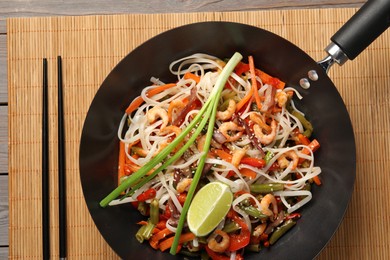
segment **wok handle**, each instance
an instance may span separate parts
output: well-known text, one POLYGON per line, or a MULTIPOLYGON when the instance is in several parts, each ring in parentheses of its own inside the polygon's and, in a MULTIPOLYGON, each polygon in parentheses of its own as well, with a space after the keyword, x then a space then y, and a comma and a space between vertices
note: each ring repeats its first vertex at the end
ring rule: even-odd
POLYGON ((335 44, 342 50, 349 60, 353 60, 380 35, 390 26, 390 0, 368 0, 358 11, 357 13, 353 15, 351 19, 337 31, 331 39, 331 41, 335 44))

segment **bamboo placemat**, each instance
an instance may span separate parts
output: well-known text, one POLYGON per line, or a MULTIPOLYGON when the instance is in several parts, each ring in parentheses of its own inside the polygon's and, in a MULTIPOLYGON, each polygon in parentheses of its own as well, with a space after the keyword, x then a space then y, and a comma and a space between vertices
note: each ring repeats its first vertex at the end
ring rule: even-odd
MULTIPOLYGON (((83 199, 78 170, 79 143, 84 118, 95 93, 108 73, 127 53, 146 40, 159 33, 177 26, 198 21, 220 20, 241 22, 265 28, 288 39, 306 51, 317 60, 324 57, 323 49, 327 44, 330 37, 356 10, 352 9, 323 9, 319 10, 288 10, 218 13, 95 16, 42 18, 16 18, 7 20, 8 46, 9 120, 9 245, 10 259, 40 259, 42 255, 41 243, 41 129, 42 58, 47 57, 49 62, 50 130, 50 189, 52 229, 51 242, 52 257, 58 257, 57 190, 57 171, 53 168, 57 165, 56 80, 56 56, 61 55, 63 59, 67 166, 68 259, 111 259, 117 257, 100 235, 93 223, 83 199)), ((357 147, 357 176, 355 190, 345 218, 336 234, 321 254, 319 259, 390 259, 389 225, 390 221, 389 185, 390 151, 390 126, 389 122, 390 100, 389 86, 390 74, 390 35, 387 31, 364 53, 353 62, 349 62, 341 68, 333 67, 330 75, 345 101, 353 123, 357 147)))

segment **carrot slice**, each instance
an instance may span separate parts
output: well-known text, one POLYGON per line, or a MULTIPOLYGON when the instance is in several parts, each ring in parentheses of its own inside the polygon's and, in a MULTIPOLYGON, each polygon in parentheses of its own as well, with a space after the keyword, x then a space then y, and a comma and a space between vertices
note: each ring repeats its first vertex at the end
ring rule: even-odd
MULTIPOLYGON (((146 93, 147 97, 151 97, 165 90, 176 86, 176 84, 175 83, 172 83, 168 84, 162 85, 151 89, 146 93)), ((140 96, 138 96, 138 97, 134 99, 128 107, 125 112, 128 114, 130 114, 138 108, 144 101, 142 97, 140 96)))
POLYGON ((244 176, 250 178, 248 179, 252 179, 256 178, 257 174, 253 170, 246 168, 242 168, 241 170, 240 168, 240 173, 244 176))
POLYGON ((195 81, 197 83, 199 83, 200 79, 200 77, 190 72, 188 72, 184 74, 184 79, 191 79, 195 81))
POLYGON ((319 177, 320 176, 316 176, 312 178, 312 179, 316 185, 320 186, 322 183, 319 177))
POLYGON ((158 86, 149 90, 146 95, 148 96, 146 97, 151 97, 157 94, 162 92, 163 91, 176 86, 176 84, 174 83, 169 83, 171 84, 167 84, 159 86, 158 86))
POLYGON ((252 89, 252 91, 254 95, 256 103, 258 108, 261 109, 261 102, 260 97, 258 92, 257 81, 255 73, 255 69, 253 56, 250 56, 248 57, 250 70, 251 75, 252 89))
POLYGON ((232 160, 232 155, 228 153, 221 149, 215 149, 214 152, 216 155, 222 159, 227 162, 231 162, 232 160))
POLYGON ((119 145, 119 150, 118 167, 118 185, 120 185, 121 179, 124 175, 125 177, 125 163, 126 159, 125 148, 125 144, 122 142, 120 142, 119 145))
POLYGON ((125 112, 127 113, 125 114, 130 114, 138 108, 144 101, 142 97, 140 96, 138 96, 138 97, 134 99, 128 107, 125 112))
POLYGON ((243 106, 247 104, 251 99, 253 94, 253 88, 251 88, 245 96, 237 103, 236 108, 236 112, 239 112, 243 106))
MULTIPOLYGON (((161 251, 164 251, 171 247, 173 243, 174 239, 174 237, 170 237, 160 243, 159 247, 161 251)), ((187 233, 181 234, 179 240, 179 244, 182 244, 189 241, 193 240, 195 237, 195 235, 193 233, 189 232, 187 233)))

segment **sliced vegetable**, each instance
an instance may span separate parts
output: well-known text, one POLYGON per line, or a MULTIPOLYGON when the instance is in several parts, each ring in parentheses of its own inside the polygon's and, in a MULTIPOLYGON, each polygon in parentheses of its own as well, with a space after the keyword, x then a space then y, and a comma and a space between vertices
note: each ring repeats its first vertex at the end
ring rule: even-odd
POLYGON ((271 235, 269 241, 270 244, 272 245, 281 237, 297 223, 294 220, 290 219, 289 219, 281 226, 276 228, 276 229, 271 235))
MULTIPOLYGON (((159 249, 162 251, 164 251, 168 249, 169 248, 171 248, 172 251, 174 241, 174 237, 170 237, 160 242, 159 249)), ((195 237, 196 236, 192 233, 190 232, 179 235, 178 244, 180 244, 193 240, 195 237)), ((175 249, 175 255, 177 252, 177 245, 175 249)), ((171 253, 172 255, 172 252, 171 253)))
POLYGON ((276 191, 280 191, 284 189, 284 184, 280 183, 267 183, 263 184, 251 184, 250 187, 250 191, 256 193, 264 194, 271 193, 276 191))

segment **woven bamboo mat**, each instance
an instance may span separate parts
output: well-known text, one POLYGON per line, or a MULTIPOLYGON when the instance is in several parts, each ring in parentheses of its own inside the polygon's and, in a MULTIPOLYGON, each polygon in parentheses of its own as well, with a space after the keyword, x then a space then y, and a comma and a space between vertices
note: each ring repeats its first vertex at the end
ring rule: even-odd
MULTIPOLYGON (((50 157, 50 189, 52 229, 51 244, 52 257, 58 257, 57 218, 57 171, 53 167, 57 165, 56 80, 56 56, 61 55, 63 59, 67 166, 68 259, 111 259, 117 257, 100 235, 93 223, 83 199, 78 170, 79 143, 83 123, 88 107, 101 83, 113 67, 132 49, 158 33, 180 25, 198 21, 221 20, 241 22, 265 28, 288 39, 306 51, 317 60, 323 58, 323 50, 332 34, 354 13, 355 9, 323 9, 319 10, 289 10, 219 13, 129 15, 40 18, 16 18, 7 20, 8 42, 9 125, 9 238, 11 259, 40 259, 42 255, 41 242, 41 108, 42 57, 47 57, 49 62, 49 95, 51 99, 49 108, 50 124, 50 146, 52 150, 50 157)), ((345 101, 353 123, 357 146, 357 176, 354 194, 344 220, 336 234, 321 254, 319 259, 390 259, 390 204, 388 198, 390 191, 389 175, 390 163, 390 87, 390 31, 383 35, 364 53, 353 62, 349 62, 341 68, 333 67, 330 75, 345 101)))

